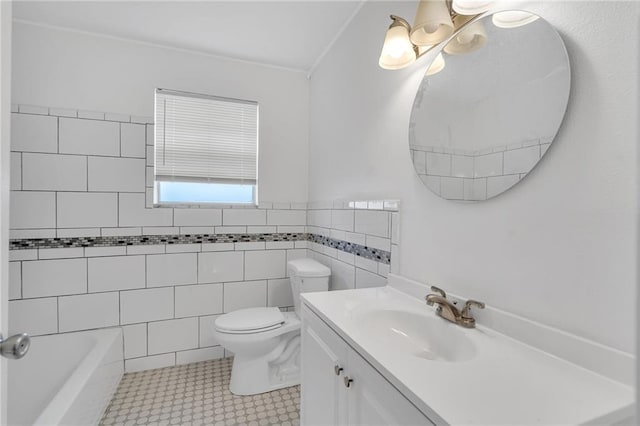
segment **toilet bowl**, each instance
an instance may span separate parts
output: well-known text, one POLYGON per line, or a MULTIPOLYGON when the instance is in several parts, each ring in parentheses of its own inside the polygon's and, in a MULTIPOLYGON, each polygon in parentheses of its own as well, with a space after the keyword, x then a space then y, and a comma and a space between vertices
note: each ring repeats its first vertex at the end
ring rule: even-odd
POLYGON ((297 259, 287 263, 295 309, 295 312, 282 312, 275 307, 246 308, 222 315, 215 320, 214 337, 223 347, 234 354, 230 386, 230 391, 237 395, 252 395, 295 385, 300 383, 300 367, 299 362, 300 342, 299 293, 314 291, 327 291, 330 269, 311 259, 297 259))

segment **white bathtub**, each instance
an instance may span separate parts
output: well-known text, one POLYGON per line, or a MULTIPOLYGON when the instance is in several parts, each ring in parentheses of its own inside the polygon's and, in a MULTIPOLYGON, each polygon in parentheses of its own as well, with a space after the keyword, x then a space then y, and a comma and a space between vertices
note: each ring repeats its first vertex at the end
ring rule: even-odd
POLYGON ((123 341, 121 328, 34 337, 28 354, 22 360, 9 360, 8 365, 8 425, 88 425, 97 424, 114 393, 123 374, 123 341))

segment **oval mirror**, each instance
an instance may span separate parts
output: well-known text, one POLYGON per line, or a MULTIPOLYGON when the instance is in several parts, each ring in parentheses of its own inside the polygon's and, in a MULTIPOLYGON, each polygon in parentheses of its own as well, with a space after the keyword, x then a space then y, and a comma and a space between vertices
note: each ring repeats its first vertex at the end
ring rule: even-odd
POLYGON ((567 105, 570 87, 570 69, 568 57, 563 41, 551 25, 536 15, 521 11, 505 11, 471 20, 444 45, 429 65, 415 98, 410 120, 409 141, 414 168, 426 186, 443 198, 455 200, 477 201, 489 199, 507 190, 524 178, 542 158, 551 144, 561 124, 567 105))

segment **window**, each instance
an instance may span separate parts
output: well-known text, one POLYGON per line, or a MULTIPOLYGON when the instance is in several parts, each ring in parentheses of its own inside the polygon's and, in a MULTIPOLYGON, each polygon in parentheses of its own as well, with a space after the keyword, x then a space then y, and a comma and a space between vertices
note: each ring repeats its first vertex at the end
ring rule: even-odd
POLYGON ((256 102, 195 94, 156 88, 155 101, 155 177, 154 200, 155 204, 200 204, 213 203, 236 204, 256 204, 257 183, 258 107, 256 102))

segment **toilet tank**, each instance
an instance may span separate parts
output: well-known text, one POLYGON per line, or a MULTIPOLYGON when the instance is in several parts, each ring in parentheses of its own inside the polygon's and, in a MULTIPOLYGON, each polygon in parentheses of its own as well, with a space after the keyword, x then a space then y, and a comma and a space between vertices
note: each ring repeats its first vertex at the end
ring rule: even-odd
POLYGON ((328 291, 329 287, 329 279, 331 272, 329 268, 312 259, 305 258, 288 261, 287 268, 290 279, 291 289, 294 302, 295 311, 298 316, 300 315, 300 293, 324 291, 328 291))

